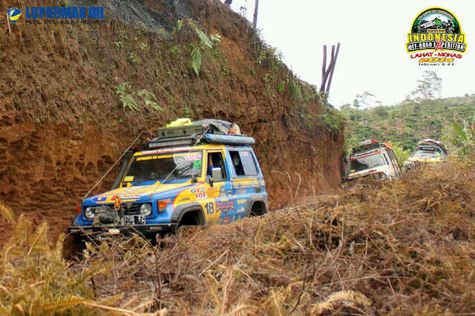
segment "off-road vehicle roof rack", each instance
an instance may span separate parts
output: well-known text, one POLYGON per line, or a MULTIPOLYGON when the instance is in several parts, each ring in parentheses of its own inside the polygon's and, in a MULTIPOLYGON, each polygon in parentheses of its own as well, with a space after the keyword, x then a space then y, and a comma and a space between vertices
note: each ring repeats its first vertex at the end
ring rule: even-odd
POLYGON ((149 149, 164 148, 183 146, 191 146, 205 143, 231 145, 250 145, 255 144, 254 138, 244 135, 227 134, 232 124, 228 122, 220 120, 209 120, 196 121, 188 125, 159 128, 159 136, 148 142, 147 146, 149 149))
POLYGON ((437 146, 438 147, 444 151, 446 153, 448 152, 447 149, 443 143, 439 141, 432 139, 421 139, 417 144, 417 148, 421 148, 425 147, 425 148, 437 146))
POLYGON ((352 155, 357 155, 361 153, 368 152, 366 151, 382 148, 392 149, 392 145, 388 143, 377 141, 379 140, 372 139, 368 139, 370 140, 366 140, 359 142, 357 146, 353 148, 352 153, 352 155))

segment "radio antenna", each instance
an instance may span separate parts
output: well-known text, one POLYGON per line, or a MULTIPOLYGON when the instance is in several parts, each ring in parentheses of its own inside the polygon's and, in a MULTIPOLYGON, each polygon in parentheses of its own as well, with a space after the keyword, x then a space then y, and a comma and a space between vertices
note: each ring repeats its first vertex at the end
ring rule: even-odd
POLYGON ((90 190, 83 196, 83 200, 87 198, 91 193, 105 178, 112 170, 122 159, 125 155, 135 144, 140 138, 144 133, 146 131, 142 131, 133 141, 121 155, 114 163, 99 180, 96 181, 96 182, 90 190))

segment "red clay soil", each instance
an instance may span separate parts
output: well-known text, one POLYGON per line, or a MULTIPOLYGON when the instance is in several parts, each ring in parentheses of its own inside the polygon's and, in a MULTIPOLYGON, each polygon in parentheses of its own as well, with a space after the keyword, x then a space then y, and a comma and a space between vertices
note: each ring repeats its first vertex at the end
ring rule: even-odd
MULTIPOLYGON (((175 34, 167 39, 141 29, 135 29, 117 21, 96 25, 33 25, 20 22, 8 33, 6 26, 0 33, 0 202, 10 207, 18 214, 22 213, 38 222, 46 218, 57 232, 64 231, 83 195, 120 155, 121 151, 142 131, 154 132, 169 121, 188 114, 193 118, 217 118, 237 122, 245 133, 257 138, 256 150, 265 174, 272 208, 280 207, 290 203, 295 194, 297 198, 317 194, 334 192, 340 184, 339 163, 342 152, 342 137, 318 125, 304 126, 301 119, 300 106, 287 92, 279 94, 275 88, 271 90, 263 78, 271 71, 268 65, 257 64, 254 51, 255 37, 241 18, 222 5, 211 2, 192 1, 193 13, 205 28, 221 33, 222 40, 216 52, 204 56, 200 79, 194 75, 190 66, 190 47, 188 35, 179 36, 175 34), (155 94, 164 111, 155 111, 141 104, 139 112, 123 109, 115 90, 118 85, 129 81, 131 91, 147 89, 155 94)), ((308 113, 319 114, 323 107, 312 100, 305 105, 308 113)), ((113 179, 109 178, 99 191, 108 189, 113 179)), ((289 71, 279 66, 279 77, 289 71)), ((6 4, 0 4, 0 12, 5 12, 6 4)))

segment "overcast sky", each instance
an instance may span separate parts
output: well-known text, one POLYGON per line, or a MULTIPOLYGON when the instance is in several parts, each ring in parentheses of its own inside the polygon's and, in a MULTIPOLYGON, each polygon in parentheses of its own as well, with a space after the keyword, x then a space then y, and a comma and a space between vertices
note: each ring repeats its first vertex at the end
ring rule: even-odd
MULTIPOLYGON (((475 1, 469 0, 452 1, 448 0, 419 1, 409 0, 400 0, 396 2, 376 0, 333 0, 329 1, 315 0, 260 0, 260 8, 258 26, 265 41, 279 50, 283 55, 285 63, 302 79, 318 86, 321 82, 322 46, 341 42, 341 48, 330 92, 330 102, 337 106, 352 102, 356 95, 366 91, 371 92, 386 105, 394 104, 403 100, 415 87, 419 78, 424 70, 435 70, 443 80, 443 89, 442 96, 457 96, 475 92, 474 76, 475 72, 475 54, 472 49, 475 45, 475 1), (411 60, 405 49, 406 40, 414 18, 422 11, 435 5, 449 10, 456 15, 467 38, 467 51, 461 60, 452 67, 421 67, 415 60, 411 60)), ((234 0, 232 8, 239 13, 242 6, 247 6, 247 17, 252 20, 254 0, 234 0)))

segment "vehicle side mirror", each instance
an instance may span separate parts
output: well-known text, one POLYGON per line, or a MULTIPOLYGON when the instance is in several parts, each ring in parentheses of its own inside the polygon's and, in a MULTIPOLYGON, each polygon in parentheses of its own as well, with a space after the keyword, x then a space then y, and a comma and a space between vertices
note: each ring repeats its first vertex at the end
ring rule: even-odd
POLYGON ((221 168, 212 168, 212 181, 214 182, 218 182, 223 181, 222 170, 221 168))

